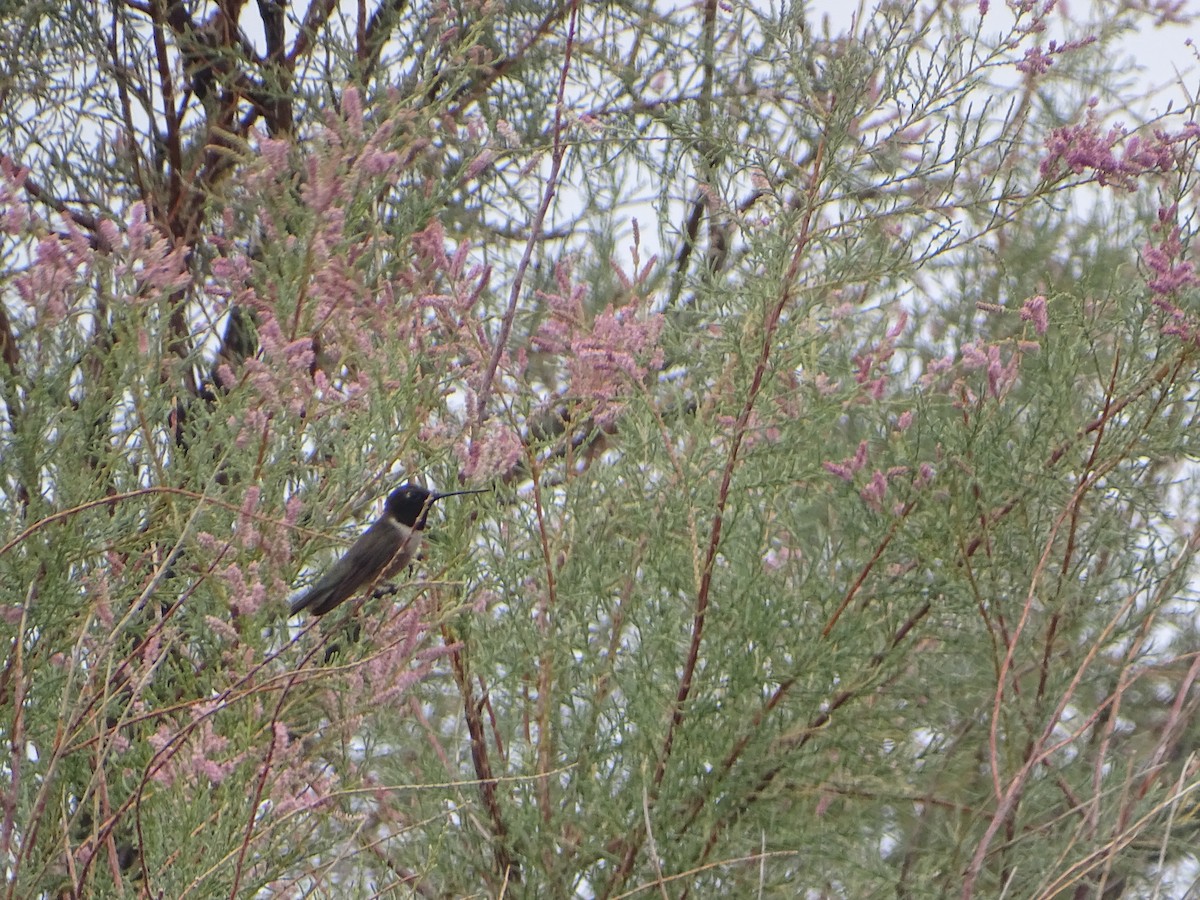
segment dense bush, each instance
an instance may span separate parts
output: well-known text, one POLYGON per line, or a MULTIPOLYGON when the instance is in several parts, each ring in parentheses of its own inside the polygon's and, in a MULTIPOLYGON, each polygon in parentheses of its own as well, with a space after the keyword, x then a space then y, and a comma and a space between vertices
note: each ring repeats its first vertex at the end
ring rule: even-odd
POLYGON ((5 8, 0 128, 0 486, 6 515, 0 538, 1 849, 7 897, 502 896, 1182 896, 1194 874, 1200 649, 1196 627, 1198 290, 1191 255, 1199 132, 1182 86, 1169 113, 1144 122, 1118 50, 1123 35, 1187 10, 1100 2, 1093 26, 1032 4, 884 3, 844 32, 824 31, 796 5, 493 4, 115 2, 5 8), (405 477, 493 490, 437 505, 420 565, 320 619, 287 618, 287 604, 379 511, 379 500, 405 477))

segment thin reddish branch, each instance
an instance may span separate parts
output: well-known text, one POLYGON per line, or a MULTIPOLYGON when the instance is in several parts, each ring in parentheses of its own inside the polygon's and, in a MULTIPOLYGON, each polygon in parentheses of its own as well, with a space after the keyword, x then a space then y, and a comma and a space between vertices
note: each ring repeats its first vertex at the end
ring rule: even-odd
POLYGON ((358 20, 358 33, 356 37, 356 58, 362 66, 358 79, 359 83, 363 85, 368 83, 378 65, 382 49, 392 32, 400 14, 407 5, 408 0, 385 0, 377 6, 368 23, 364 26, 365 9, 360 5, 358 20))
MULTIPOLYGON (((182 150, 180 121, 175 110, 172 67, 167 48, 164 29, 171 15, 187 17, 182 3, 175 3, 165 6, 166 0, 160 0, 154 4, 151 26, 155 51, 155 61, 163 103, 163 114, 166 118, 166 128, 161 137, 166 148, 168 162, 168 198, 177 198, 183 191, 181 180, 183 154, 182 150)), ((177 26, 175 31, 180 32, 184 29, 177 26)), ((189 21, 183 28, 191 27, 189 21)))
MULTIPOLYGON (((1190 722, 1200 702, 1200 696, 1192 697, 1192 689, 1200 673, 1200 654, 1194 654, 1191 664, 1176 690, 1175 697, 1166 721, 1160 728, 1159 735, 1146 767, 1146 772, 1136 791, 1133 800, 1141 801, 1161 775, 1161 768, 1182 735, 1182 726, 1190 722)), ((1130 802, 1122 810, 1118 827, 1122 829, 1127 823, 1133 807, 1130 802)))
POLYGON ((26 176, 23 180, 23 188, 30 197, 37 201, 45 204, 63 216, 70 219, 72 223, 94 234, 98 234, 99 226, 99 220, 94 216, 80 210, 70 208, 63 202, 50 194, 30 176, 26 176))
MULTIPOLYGON (((109 793, 107 775, 102 764, 103 756, 98 752, 93 766, 95 774, 97 798, 101 812, 106 818, 111 811, 111 799, 109 793)), ((104 844, 109 864, 109 871, 119 895, 124 891, 120 855, 115 834, 110 832, 104 844)))
MULTIPOLYGON (((671 711, 666 734, 659 754, 646 803, 651 809, 657 798, 673 748, 675 737, 684 720, 686 704, 690 696, 702 645, 715 565, 723 528, 723 519, 741 447, 765 377, 774 345, 774 337, 784 310, 790 305, 802 262, 810 240, 812 220, 815 214, 826 144, 822 139, 815 156, 807 187, 808 201, 800 226, 796 246, 779 295, 764 323, 762 341, 745 401, 734 426, 730 447, 717 496, 716 509, 711 527, 693 615, 692 632, 687 655, 671 711)), ((644 825, 627 840, 623 857, 603 893, 607 896, 627 879, 646 834, 644 825)))
MULTIPOLYGON (((793 753, 802 748, 832 720, 834 712, 867 692, 856 688, 839 692, 804 726, 790 738, 780 738, 771 757, 780 759, 786 753, 793 753)), ((759 779, 755 786, 736 809, 714 822, 707 837, 700 861, 706 861, 719 840, 720 834, 761 796, 786 767, 781 761, 767 770, 759 779)), ((758 724, 766 718, 766 714, 778 706, 798 680, 793 678, 779 685, 766 705, 755 717, 753 727, 723 762, 722 777, 730 772, 744 749, 758 724)), ((868 662, 868 670, 877 669, 886 660, 888 653, 899 647, 914 629, 928 614, 933 607, 927 601, 903 622, 893 635, 888 644, 888 650, 875 653, 868 662)), ((683 831, 691 825, 708 803, 708 798, 698 796, 690 810, 683 831)), ((709 779, 713 786, 719 783, 719 779, 709 779)))
POLYGON ((254 832, 254 828, 259 819, 259 808, 271 770, 277 744, 275 724, 280 721, 280 716, 287 697, 287 691, 281 691, 267 729, 270 735, 270 740, 253 796, 249 805, 246 826, 242 842, 239 846, 234 871, 234 878, 230 893, 231 900, 236 900, 245 868, 245 860, 254 832))
POLYGON ((563 63, 560 74, 553 129, 553 141, 550 170, 540 204, 530 227, 530 234, 515 272, 507 309, 501 321, 501 327, 478 390, 472 432, 472 442, 478 439, 480 430, 487 417, 487 408, 495 376, 509 339, 518 308, 525 277, 552 201, 556 194, 558 181, 566 151, 566 145, 563 138, 565 127, 563 120, 566 106, 565 93, 573 52, 579 0, 572 0, 563 63))
MULTIPOLYGON (((12 844, 22 773, 21 762, 26 755, 24 720, 26 683, 24 671, 23 636, 26 632, 28 604, 22 607, 21 620, 12 645, 13 652, 6 665, 4 675, 5 684, 11 684, 13 690, 12 719, 7 728, 9 736, 8 790, 0 794, 0 810, 4 814, 0 823, 0 851, 6 859, 13 859, 12 844)), ((13 877, 9 884, 8 896, 12 898, 12 891, 19 879, 13 877)), ((33 839, 33 834, 22 836, 22 845, 33 839)))
POLYGON ((314 0, 308 8, 294 44, 286 59, 289 68, 294 68, 296 61, 307 53, 312 47, 317 32, 329 18, 337 7, 337 0, 314 0))
POLYGON ((877 547, 872 556, 862 568, 854 582, 835 611, 828 620, 821 633, 823 638, 828 638, 832 630, 844 612, 852 602, 854 598, 871 573, 898 532, 901 524, 917 505, 915 500, 905 504, 900 515, 894 518, 887 533, 877 547))
MULTIPOLYGON (((1081 440, 1102 427, 1107 419, 1114 417, 1158 385, 1175 379, 1196 352, 1194 345, 1184 345, 1182 350, 1176 358, 1163 364, 1138 387, 1103 411, 1093 420, 1079 429, 1074 436, 1061 442, 1049 455, 1043 466, 1047 469, 1053 467, 1081 440)), ((1011 498, 986 517, 986 525, 991 526, 1005 518, 1018 507, 1025 494, 1020 494, 1011 498)), ((966 546, 966 556, 973 556, 986 540, 986 534, 979 534, 966 546)))
MULTIPOLYGON (((1058 533, 1074 506, 1116 466, 1118 461, 1097 468, 1093 475, 1078 486, 1067 505, 1053 523, 1044 543, 1044 550, 1035 567, 1022 611, 997 679, 988 737, 989 757, 993 779, 993 789, 999 801, 991 819, 964 873, 961 896, 966 900, 974 895, 974 887, 997 832, 1020 800, 1027 782, 1037 764, 1054 752, 1055 747, 1046 746, 1061 720, 1064 710, 1072 701, 1084 676, 1118 625, 1121 616, 1113 616, 1104 630, 1097 637, 1077 669, 1055 708, 1047 718, 1042 731, 1020 769, 1008 782, 1007 787, 1001 784, 1001 758, 998 735, 1002 701, 1021 634, 1031 617, 1036 595, 1036 587, 1049 561, 1058 533)), ((1111 697, 1089 719, 1096 717, 1111 701, 1111 697)), ((1134 601, 1132 595, 1126 602, 1126 607, 1134 601)))
MULTIPOLYGON (((1119 370, 1121 356, 1119 346, 1115 352, 1109 382, 1105 395, 1105 403, 1101 415, 1101 425, 1096 429, 1089 456, 1082 469, 1085 480, 1096 464, 1105 431, 1104 425, 1111 415, 1110 410, 1116 388, 1116 383, 1119 370)), ((1047 626, 1043 649, 1041 669, 1036 696, 1040 700, 1045 694, 1050 674, 1050 664, 1061 614, 1056 608, 1052 613, 1047 626)), ((1079 530, 1081 507, 1077 506, 1072 511, 1067 539, 1067 545, 1063 553, 1058 578, 1060 586, 1069 574, 1071 562, 1075 556, 1076 537, 1079 530)))
POLYGON ((20 361, 20 350, 7 313, 5 306, 0 303, 0 361, 8 368, 11 373, 16 374, 20 361))
POLYGON ((711 528, 693 616, 692 637, 652 784, 657 788, 661 784, 672 748, 675 735, 684 718, 683 708, 689 698, 703 640, 703 632, 711 593, 712 579, 723 530, 723 519, 741 447, 769 365, 775 334, 783 312, 791 303, 802 260, 811 236, 811 223, 816 207, 816 197, 824 155, 824 144, 822 140, 809 180, 809 203, 804 215, 792 260, 784 279, 784 286, 765 323, 761 347, 744 404, 735 423, 729 451, 717 495, 716 510, 711 528))
POLYGON ((459 92, 454 106, 449 109, 449 116, 456 121, 464 113, 466 109, 479 100, 491 86, 510 71, 525 62, 534 46, 551 33, 553 26, 559 22, 565 12, 569 12, 573 18, 576 13, 578 0, 570 0, 570 2, 554 6, 531 31, 526 41, 504 59, 493 65, 487 75, 469 87, 459 92))
POLYGON ((493 837, 493 852, 498 873, 505 881, 520 881, 520 869, 511 851, 509 835, 497 797, 497 781, 491 765, 481 713, 486 698, 479 700, 475 699, 461 644, 454 640, 447 626, 441 626, 446 648, 450 648, 450 660, 455 680, 463 700, 464 716, 468 731, 473 766, 477 777, 483 805, 491 822, 493 837))
MULTIPOLYGON (((537 793, 543 819, 549 825, 554 813, 551 795, 550 772, 553 767, 553 737, 550 716, 554 675, 555 642, 550 630, 557 604, 557 586, 554 561, 548 538, 549 527, 541 494, 541 478, 533 479, 533 492, 539 535, 547 581, 546 590, 538 602, 536 623, 541 633, 541 653, 538 660, 536 718, 538 725, 536 748, 537 793)), ((536 465, 536 458, 531 454, 531 465, 536 465)))

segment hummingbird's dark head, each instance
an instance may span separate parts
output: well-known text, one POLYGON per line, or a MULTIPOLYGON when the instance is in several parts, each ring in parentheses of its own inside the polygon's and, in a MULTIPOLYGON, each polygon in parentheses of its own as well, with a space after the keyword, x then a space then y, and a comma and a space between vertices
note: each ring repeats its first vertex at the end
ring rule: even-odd
POLYGON ((406 483, 391 492, 386 501, 385 508, 387 514, 406 526, 420 530, 424 528, 429 507, 438 495, 418 485, 406 483))

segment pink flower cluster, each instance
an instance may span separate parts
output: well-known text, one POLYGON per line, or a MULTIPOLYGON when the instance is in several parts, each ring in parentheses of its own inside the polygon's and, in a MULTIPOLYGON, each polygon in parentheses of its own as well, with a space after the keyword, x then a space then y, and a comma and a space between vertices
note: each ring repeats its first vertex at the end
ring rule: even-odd
POLYGON ((1153 298, 1152 303, 1166 315, 1161 327, 1162 333, 1188 340, 1197 340, 1200 336, 1200 328, 1195 317, 1179 305, 1180 293, 1200 284, 1200 277, 1191 261, 1186 260, 1181 228, 1174 224, 1178 210, 1173 206, 1159 210, 1158 222, 1154 230, 1166 235, 1158 244, 1146 243, 1142 251, 1142 259, 1149 272, 1147 283, 1153 298))
POLYGON ((622 406, 622 400, 651 372, 662 366, 663 354, 658 342, 664 322, 660 314, 647 311, 635 302, 618 308, 611 305, 592 316, 586 308, 587 287, 580 283, 572 283, 570 267, 563 264, 557 272, 559 290, 555 293, 541 293, 540 297, 548 303, 549 315, 532 338, 534 350, 557 355, 563 360, 565 378, 561 394, 584 403, 597 426, 603 428, 616 418, 622 406))
POLYGON ((1151 140, 1136 136, 1128 137, 1125 129, 1117 124, 1104 130, 1095 113, 1094 104, 1083 123, 1054 129, 1045 142, 1048 153, 1040 167, 1042 177, 1049 179, 1059 178, 1064 168, 1077 175, 1090 171, 1097 184, 1133 190, 1139 177, 1155 172, 1168 173, 1175 165, 1174 144, 1200 136, 1200 129, 1193 122, 1176 135, 1155 129, 1151 140))
POLYGON ((1057 57, 1063 54, 1083 47, 1095 42, 1095 36, 1060 44, 1053 40, 1049 41, 1045 49, 1040 45, 1026 50, 1023 59, 1016 64, 1017 70, 1024 74, 1035 77, 1045 74, 1051 67, 1057 57))

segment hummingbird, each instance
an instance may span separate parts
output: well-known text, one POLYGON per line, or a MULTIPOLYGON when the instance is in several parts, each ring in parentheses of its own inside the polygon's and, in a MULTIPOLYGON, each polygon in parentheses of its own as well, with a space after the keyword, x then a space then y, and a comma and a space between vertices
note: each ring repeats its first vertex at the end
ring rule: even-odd
POLYGON ((289 616, 307 610, 316 617, 329 612, 363 588, 391 578, 408 566, 417 553, 429 511, 433 503, 446 497, 487 492, 482 490, 474 490, 440 493, 407 482, 391 492, 386 501, 383 513, 315 584, 291 601, 289 616))

